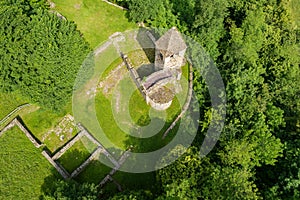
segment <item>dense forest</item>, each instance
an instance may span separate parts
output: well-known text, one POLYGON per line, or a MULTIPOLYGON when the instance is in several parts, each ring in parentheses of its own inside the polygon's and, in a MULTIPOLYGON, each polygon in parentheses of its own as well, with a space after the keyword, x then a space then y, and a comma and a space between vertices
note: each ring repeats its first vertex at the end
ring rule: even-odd
POLYGON ((22 94, 32 102, 35 102, 53 111, 60 111, 64 104, 70 101, 75 78, 80 67, 85 57, 90 51, 89 45, 81 36, 74 23, 57 17, 55 13, 49 13, 46 1, 34 0, 29 1, 25 0, 0 0, 0 7, 1 29, 0 27, 1 48, 0 52, 1 56, 0 64, 1 68, 0 75, 0 91, 9 92, 19 90, 22 94))
MULTIPOLYGON (((209 53, 220 71, 226 87, 227 103, 226 123, 217 146, 207 157, 199 159, 197 155, 201 144, 201 136, 194 144, 185 155, 173 164, 157 172, 157 180, 162 186, 162 192, 157 199, 260 199, 300 199, 300 193, 300 99, 300 43, 300 30, 289 0, 274 1, 260 0, 259 1, 225 0, 117 0, 113 2, 129 8, 128 19, 137 22, 143 22, 148 26, 167 28, 175 26, 183 33, 191 37, 204 47, 209 53)), ((204 135, 207 128, 206 117, 211 112, 209 95, 203 79, 195 71, 194 85, 201 108, 203 117, 200 121, 198 135, 204 135)), ((141 198, 142 192, 125 196, 129 199, 134 196, 141 198)), ((171 154, 181 150, 178 146, 171 154)))
MULTIPOLYGON (((182 32, 201 44, 210 55, 220 72, 226 87, 227 108, 225 126, 216 147, 204 158, 199 159, 199 150, 210 121, 211 105, 209 93, 204 80, 196 70, 194 73, 194 89, 200 105, 201 115, 199 122, 198 136, 187 152, 174 163, 156 172, 157 178, 157 191, 146 190, 126 191, 116 194, 110 194, 110 199, 300 199, 300 47, 300 25, 293 12, 290 0, 147 0, 113 0, 111 1, 127 8, 128 21, 143 22, 146 26, 164 28, 175 26, 182 32)), ((30 99, 53 110, 61 108, 70 98, 77 71, 90 49, 73 22, 63 20, 48 11, 45 2, 41 0, 0 0, 0 41, 1 45, 0 76, 0 90, 7 92, 20 90, 30 99)), ((60 181, 45 194, 45 199, 95 199, 101 197, 94 185, 71 183, 60 181)), ((168 153, 171 155, 183 151, 180 145, 168 153)))

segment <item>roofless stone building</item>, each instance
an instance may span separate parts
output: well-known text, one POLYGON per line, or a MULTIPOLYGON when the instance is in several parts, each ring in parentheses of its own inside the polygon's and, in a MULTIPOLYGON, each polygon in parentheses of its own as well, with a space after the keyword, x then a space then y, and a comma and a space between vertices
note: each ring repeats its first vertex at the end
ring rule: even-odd
POLYGON ((184 57, 187 47, 181 35, 175 27, 174 27, 169 30, 161 37, 156 41, 153 40, 154 37, 150 37, 155 45, 155 61, 154 72, 147 77, 142 83, 142 87, 147 104, 149 104, 154 108, 158 110, 164 110, 168 108, 171 104, 176 93, 180 93, 181 89, 180 81, 182 72, 181 68, 185 63, 185 59, 184 57))

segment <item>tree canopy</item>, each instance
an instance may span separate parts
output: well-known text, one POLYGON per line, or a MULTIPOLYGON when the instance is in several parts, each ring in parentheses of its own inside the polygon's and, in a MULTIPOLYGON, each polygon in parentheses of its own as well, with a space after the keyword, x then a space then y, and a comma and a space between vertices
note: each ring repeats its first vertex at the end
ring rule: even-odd
MULTIPOLYGON (((220 71, 226 87, 227 109, 225 126, 222 132, 220 140, 214 150, 203 160, 199 160, 193 152, 194 146, 181 158, 173 164, 159 171, 158 176, 162 183, 164 189, 163 198, 181 198, 192 199, 201 198, 222 199, 299 198, 299 148, 300 86, 299 82, 300 72, 299 66, 300 62, 299 28, 295 24, 289 0, 274 1, 262 1, 220 0, 215 1, 201 0, 162 0, 157 3, 149 0, 144 4, 137 0, 128 0, 129 19, 138 22, 142 21, 150 26, 169 28, 174 25, 182 32, 196 40, 208 52, 220 71), (168 11, 163 13, 159 9, 164 9, 168 11), (143 7, 149 5, 146 11, 143 7)), ((194 89, 200 105, 201 115, 197 140, 193 145, 200 145, 210 122, 211 111, 210 98, 205 82, 198 71, 194 71, 194 89)), ((195 64, 209 66, 209 61, 195 64)))
MULTIPOLYGON (((286 199, 300 199, 300 81, 300 32, 290 0, 214 0, 114 0, 112 1, 128 8, 128 19, 135 22, 142 22, 149 26, 164 28, 175 26, 183 33, 197 41, 201 46, 191 48, 188 52, 192 59, 202 47, 211 57, 200 60, 195 60, 195 64, 206 70, 213 61, 221 73, 226 89, 227 109, 225 125, 220 138, 212 152, 203 158, 199 158, 199 150, 211 120, 212 112, 210 96, 206 83, 199 70, 195 66, 193 83, 201 114, 197 136, 191 147, 174 163, 156 172, 157 184, 163 186, 157 191, 135 190, 111 195, 109 199, 286 199)), ((69 100, 77 72, 90 49, 74 23, 60 18, 47 10, 47 6, 43 0, 2 0, 0 4, 0 42, 2 47, 0 51, 0 91, 5 92, 19 90, 32 101, 51 109, 58 110, 69 100)), ((78 195, 84 199, 96 199, 97 187, 91 184, 79 185, 75 183, 58 182, 56 189, 45 194, 45 198, 53 199, 73 199, 78 195)), ((177 155, 186 149, 179 145, 163 156, 161 162, 167 162, 168 158, 177 155)))
POLYGON ((82 37, 75 24, 66 20, 61 19, 55 14, 48 11, 45 6, 39 6, 44 1, 13 1, 14 3, 10 5, 4 5, 0 7, 1 25, 0 31, 1 39, 1 54, 0 91, 11 91, 20 90, 25 96, 29 97, 31 102, 35 102, 49 109, 58 111, 63 108, 70 99, 77 72, 88 54, 90 50, 88 43, 82 37))

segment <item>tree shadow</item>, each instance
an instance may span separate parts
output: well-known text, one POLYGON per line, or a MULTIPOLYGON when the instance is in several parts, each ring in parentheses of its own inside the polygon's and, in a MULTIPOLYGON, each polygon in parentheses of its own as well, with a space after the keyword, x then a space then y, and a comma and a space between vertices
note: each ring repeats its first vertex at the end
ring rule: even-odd
POLYGON ((156 41, 158 37, 157 36, 155 33, 152 33, 152 30, 149 30, 145 28, 140 28, 137 34, 136 40, 137 40, 139 44, 142 48, 146 55, 148 59, 151 63, 154 63, 155 59, 155 45, 148 35, 147 32, 150 32, 154 37, 156 41))
POLYGON ((63 181, 63 179, 59 173, 57 172, 55 168, 52 168, 51 171, 51 175, 48 176, 44 178, 44 181, 41 187, 41 192, 44 194, 40 196, 39 199, 45 199, 43 195, 49 195, 54 191, 56 190, 56 187, 54 183, 58 182, 59 181, 63 181))
POLYGON ((58 162, 70 173, 71 173, 82 164, 86 161, 91 154, 88 150, 84 151, 80 151, 77 149, 68 149, 58 160, 58 162))
MULTIPOLYGON (((166 122, 163 120, 159 118, 152 118, 151 121, 158 121, 155 123, 159 124, 160 123, 164 123, 163 127, 158 133, 151 137, 147 138, 142 138, 134 137, 130 135, 127 135, 127 139, 124 143, 125 145, 129 147, 133 146, 133 152, 144 153, 154 151, 161 148, 169 143, 172 139, 178 128, 177 124, 171 131, 169 135, 166 139, 162 139, 164 132, 168 129, 172 122, 166 122)), ((132 129, 131 131, 132 135, 136 135, 136 129, 132 129)), ((150 132, 152 131, 150 130, 146 130, 150 132)))
POLYGON ((72 179, 65 180, 60 176, 59 176, 57 171, 53 168, 52 173, 52 174, 48 176, 44 179, 44 183, 42 184, 41 189, 42 195, 39 196, 39 200, 57 199, 101 199, 102 195, 102 191, 96 184, 88 183, 79 183, 72 179))

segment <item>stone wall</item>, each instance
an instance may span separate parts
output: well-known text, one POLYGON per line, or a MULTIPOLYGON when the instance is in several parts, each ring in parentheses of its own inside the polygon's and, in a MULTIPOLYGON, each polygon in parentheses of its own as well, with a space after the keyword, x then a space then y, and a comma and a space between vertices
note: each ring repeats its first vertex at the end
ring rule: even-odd
MULTIPOLYGON (((127 151, 122 155, 118 161, 110 154, 100 142, 96 139, 79 123, 78 127, 81 131, 71 140, 59 151, 52 157, 50 153, 46 150, 42 150, 42 154, 49 162, 61 175, 65 179, 67 179, 75 177, 85 169, 90 163, 93 160, 101 153, 102 153, 113 163, 114 167, 108 175, 101 181, 100 185, 105 182, 109 180, 113 181, 117 186, 120 191, 121 187, 117 182, 113 180, 111 176, 119 169, 129 155, 129 151, 127 151), (57 160, 60 157, 83 136, 85 136, 92 142, 98 146, 89 157, 88 159, 84 161, 81 165, 70 174, 65 169, 57 160)), ((17 126, 37 148, 39 148, 44 145, 36 140, 32 134, 27 130, 17 118, 15 118, 7 125, 0 131, 0 136, 4 134, 7 131, 15 126, 17 126)))
POLYGON ((193 68, 191 64, 190 63, 189 72, 189 84, 188 95, 186 99, 186 102, 182 109, 182 111, 173 122, 168 129, 164 133, 162 138, 164 139, 170 131, 171 130, 176 126, 176 124, 183 116, 188 109, 189 108, 192 97, 193 91, 193 68))
POLYGON ((124 62, 125 63, 128 70, 129 71, 131 76, 137 87, 145 99, 146 99, 146 95, 144 91, 144 88, 141 82, 141 78, 139 76, 137 72, 132 66, 128 59, 127 55, 125 55, 122 53, 121 52, 121 56, 124 62))
POLYGON ((24 108, 29 106, 32 104, 26 104, 22 105, 18 107, 11 112, 3 118, 0 122, 0 127, 6 123, 10 118, 24 108))
POLYGON ((84 132, 80 131, 82 132, 80 132, 70 141, 60 150, 51 158, 54 160, 55 160, 59 158, 71 147, 84 135, 84 132))
POLYGON ((52 165, 61 175, 64 179, 68 179, 70 176, 68 172, 59 164, 52 159, 46 151, 43 151, 42 154, 52 165))
POLYGON ((5 128, 0 131, 0 136, 10 129, 14 127, 14 126, 18 126, 18 127, 26 136, 34 145, 35 147, 39 148, 43 145, 40 142, 36 140, 32 134, 23 126, 17 118, 16 118, 12 120, 5 128))
POLYGON ((109 181, 113 181, 113 183, 117 186, 119 191, 123 190, 121 188, 121 187, 112 177, 122 165, 130 155, 131 149, 128 150, 122 154, 118 161, 118 165, 117 165, 110 171, 108 175, 106 175, 104 179, 99 183, 99 186, 102 187, 109 181))
POLYGON ((15 119, 15 123, 20 129, 24 134, 25 132, 25 134, 28 138, 35 146, 36 147, 38 148, 42 146, 42 144, 38 142, 30 132, 21 124, 19 120, 15 119))
POLYGON ((95 159, 97 155, 103 151, 103 148, 101 147, 99 147, 95 150, 94 151, 86 161, 85 159, 85 162, 80 165, 77 169, 73 171, 70 177, 72 178, 77 176, 80 173, 89 165, 91 161, 95 159))

